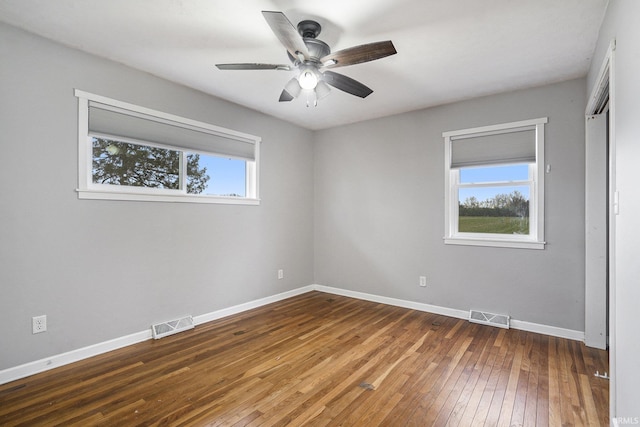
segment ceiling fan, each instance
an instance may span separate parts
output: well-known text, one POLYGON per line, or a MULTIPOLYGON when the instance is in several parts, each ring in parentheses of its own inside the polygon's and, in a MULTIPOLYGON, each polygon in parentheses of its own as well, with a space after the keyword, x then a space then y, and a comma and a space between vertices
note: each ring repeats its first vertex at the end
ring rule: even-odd
POLYGON ((303 92, 308 95, 307 105, 317 105, 317 100, 321 99, 328 95, 331 86, 350 94, 363 98, 371 94, 373 90, 350 77, 328 70, 332 68, 357 64, 371 61, 386 57, 397 53, 391 40, 360 45, 332 53, 328 45, 317 38, 321 30, 320 24, 311 20, 303 20, 295 28, 282 12, 264 11, 262 13, 269 26, 286 49, 289 59, 293 65, 281 64, 248 63, 216 64, 219 70, 280 70, 289 71, 294 69, 300 71, 285 86, 279 98, 279 102, 288 102, 296 98, 303 92))

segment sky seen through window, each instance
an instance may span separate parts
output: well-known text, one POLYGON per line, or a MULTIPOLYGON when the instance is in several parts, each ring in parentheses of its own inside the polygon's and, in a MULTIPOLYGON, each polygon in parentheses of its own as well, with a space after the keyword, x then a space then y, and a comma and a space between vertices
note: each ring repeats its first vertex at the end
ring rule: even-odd
MULTIPOLYGON (((524 181, 528 180, 529 164, 487 166, 463 168, 460 169, 460 184, 483 183, 519 181, 524 181)), ((459 188, 459 198, 460 202, 464 202, 468 197, 474 196, 478 201, 482 201, 494 198, 498 194, 509 194, 514 191, 518 191, 528 200, 530 196, 529 193, 529 187, 524 185, 502 185, 500 186, 485 187, 463 188, 459 188)))

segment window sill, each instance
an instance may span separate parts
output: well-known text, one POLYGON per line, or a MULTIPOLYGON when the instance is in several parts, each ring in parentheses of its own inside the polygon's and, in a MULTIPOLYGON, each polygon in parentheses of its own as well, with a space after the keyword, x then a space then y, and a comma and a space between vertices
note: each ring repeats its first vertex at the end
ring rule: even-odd
POLYGON ((495 247, 542 250, 545 249, 546 242, 523 241, 492 239, 488 239, 484 238, 480 239, 447 237, 443 239, 445 244, 455 245, 476 246, 495 247))
POLYGON ((236 197, 193 195, 175 194, 177 195, 161 194, 155 194, 128 192, 120 192, 78 189, 78 198, 92 200, 109 200, 132 201, 159 202, 186 203, 217 204, 246 205, 260 205, 260 199, 255 199, 236 197))

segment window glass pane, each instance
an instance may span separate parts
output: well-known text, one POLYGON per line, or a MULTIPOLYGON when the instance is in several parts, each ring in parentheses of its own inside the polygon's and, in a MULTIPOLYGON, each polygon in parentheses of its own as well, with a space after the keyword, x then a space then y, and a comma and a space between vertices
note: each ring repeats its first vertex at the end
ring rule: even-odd
POLYGON ((187 192, 208 195, 240 197, 246 197, 246 160, 232 159, 212 155, 202 154, 188 153, 187 157, 188 161, 187 174, 187 192))
POLYGON ((519 165, 497 166, 463 168, 460 169, 460 183, 479 183, 488 182, 511 181, 524 181, 528 180, 528 176, 529 164, 517 164, 519 165))
POLYGON ((173 150, 158 148, 101 138, 92 138, 92 182, 98 184, 103 184, 166 189, 179 189, 180 152, 173 150))
POLYGON ((459 214, 458 231, 468 233, 517 234, 529 234, 529 186, 492 186, 488 187, 482 187, 460 188, 458 192, 459 214))

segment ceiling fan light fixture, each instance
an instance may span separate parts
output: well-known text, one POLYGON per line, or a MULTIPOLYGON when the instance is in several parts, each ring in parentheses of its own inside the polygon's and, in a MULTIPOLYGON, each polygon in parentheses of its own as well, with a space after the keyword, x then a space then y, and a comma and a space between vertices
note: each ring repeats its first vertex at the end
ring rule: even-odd
POLYGON ((314 71, 311 67, 306 67, 308 68, 303 68, 298 78, 300 87, 303 89, 307 89, 310 90, 315 89, 319 81, 318 77, 314 71))
POLYGON ((315 89, 317 99, 319 100, 324 98, 330 93, 331 89, 329 85, 325 82, 321 80, 320 80, 317 85, 315 89))
POLYGON ((294 77, 288 81, 284 88, 293 98, 297 98, 299 95, 301 91, 301 87, 297 79, 294 77))

